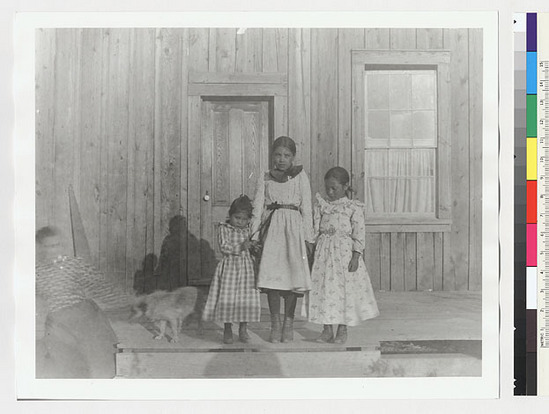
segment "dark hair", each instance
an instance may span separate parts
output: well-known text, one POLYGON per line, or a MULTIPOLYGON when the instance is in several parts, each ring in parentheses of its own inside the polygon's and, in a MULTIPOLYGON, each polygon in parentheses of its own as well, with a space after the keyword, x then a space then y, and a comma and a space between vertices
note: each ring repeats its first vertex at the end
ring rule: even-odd
POLYGON ((294 140, 287 136, 279 136, 273 143, 272 147, 273 151, 273 152, 279 147, 284 147, 290 150, 295 157, 296 153, 296 145, 294 140))
POLYGON ((354 192, 356 191, 351 188, 349 184, 350 180, 350 176, 348 172, 345 168, 337 166, 332 168, 328 170, 324 177, 324 180, 328 180, 329 178, 333 178, 342 185, 349 185, 348 189, 346 191, 346 196, 351 200, 354 192))
POLYGON ((335 178, 338 182, 339 183, 343 185, 349 184, 350 178, 349 174, 346 169, 345 169, 341 167, 334 167, 330 169, 329 169, 325 175, 323 180, 326 180, 330 178, 335 178))
POLYGON ((244 212, 248 214, 251 218, 253 209, 252 203, 249 197, 245 195, 241 195, 241 196, 234 200, 231 205, 229 211, 229 217, 237 213, 244 212))
POLYGON ((35 242, 39 244, 43 242, 43 240, 49 237, 52 237, 57 236, 61 233, 59 231, 56 227, 50 226, 46 226, 37 230, 35 237, 35 242))

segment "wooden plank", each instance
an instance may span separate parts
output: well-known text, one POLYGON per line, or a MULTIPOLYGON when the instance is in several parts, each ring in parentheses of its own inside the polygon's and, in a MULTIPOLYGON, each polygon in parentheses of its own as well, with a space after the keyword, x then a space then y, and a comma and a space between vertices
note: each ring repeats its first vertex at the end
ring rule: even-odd
POLYGON ((390 233, 390 267, 391 291, 403 291, 405 286, 404 277, 404 239, 404 233, 390 233))
MULTIPOLYGON (((236 52, 236 33, 237 29, 233 28, 219 28, 214 30, 215 36, 215 71, 220 72, 234 72, 235 68, 236 52)), ((210 50, 210 56, 214 51, 210 50)))
POLYGON ((188 89, 188 95, 191 96, 201 95, 212 96, 287 96, 287 84, 252 84, 189 84, 188 89))
POLYGON ((366 247, 364 255, 366 265, 372 284, 374 290, 379 290, 381 285, 381 259, 380 261, 381 236, 378 234, 366 234, 366 247))
POLYGON ((288 135, 288 118, 287 101, 287 97, 283 96, 275 96, 274 101, 274 133, 275 137, 283 135, 288 135))
POLYGON ((438 69, 438 80, 437 84, 439 100, 437 109, 438 115, 438 147, 437 156, 438 178, 438 196, 437 217, 440 219, 450 219, 452 216, 452 188, 451 181, 452 129, 452 109, 450 103, 453 99, 450 91, 451 87, 450 81, 449 64, 443 62, 438 69))
POLYGON ((217 72, 217 34, 218 28, 210 28, 208 35, 208 46, 207 50, 208 54, 208 70, 211 72, 217 72))
POLYGON ((417 237, 416 233, 405 233, 404 258, 404 290, 408 291, 412 291, 417 290, 417 247, 416 240, 417 242, 417 237))
POLYGON ((469 268, 469 290, 481 290, 482 286, 482 131, 483 127, 482 120, 483 114, 482 110, 483 100, 482 88, 483 76, 483 33, 481 29, 469 29, 469 91, 470 147, 469 151, 470 193, 470 202, 469 268))
POLYGON ((155 193, 159 193, 159 197, 155 201, 161 203, 155 206, 155 215, 160 214, 159 228, 155 228, 155 251, 160 251, 158 266, 161 272, 159 281, 164 284, 158 288, 174 289, 178 284, 180 275, 179 262, 179 234, 171 234, 175 228, 171 224, 178 220, 177 216, 180 214, 181 162, 180 118, 181 86, 182 50, 181 45, 183 29, 161 29, 158 36, 157 46, 160 50, 157 75, 159 79, 156 90, 158 107, 155 117, 155 141, 159 141, 160 161, 159 169, 154 172, 159 175, 159 187, 155 187, 155 193))
POLYGON ((422 28, 417 28, 417 49, 443 49, 443 30, 439 28, 430 28, 426 29, 422 28))
MULTIPOLYGON (((220 140, 213 134, 226 133, 226 129, 220 127, 227 121, 222 118, 220 113, 215 113, 212 109, 212 104, 202 104, 202 119, 201 134, 200 169, 201 197, 207 193, 211 195, 213 191, 212 172, 212 165, 214 161, 213 145, 215 141, 223 141, 223 136, 220 140)), ((212 241, 212 203, 201 199, 200 202, 200 245, 205 241, 212 241)), ((201 278, 205 277, 210 266, 209 262, 209 258, 206 252, 202 251, 201 258, 200 274, 201 278)))
POLYGON ((188 282, 187 273, 187 262, 188 258, 187 245, 187 227, 188 205, 188 170, 187 166, 188 146, 189 148, 187 131, 188 127, 188 83, 189 61, 190 50, 189 49, 189 29, 184 29, 181 36, 181 75, 180 80, 181 84, 180 105, 180 113, 179 117, 180 121, 179 135, 180 149, 180 200, 179 213, 182 217, 178 235, 180 244, 179 255, 179 286, 186 286, 188 282))
POLYGON ((356 63, 352 65, 352 155, 353 153, 352 163, 351 184, 357 193, 356 195, 359 200, 365 202, 365 184, 364 180, 365 174, 364 158, 365 146, 364 126, 365 106, 364 75, 364 64, 356 63))
POLYGON ((81 105, 81 151, 86 155, 82 157, 81 167, 86 179, 81 179, 79 205, 85 230, 90 248, 91 260, 94 265, 99 266, 99 255, 100 203, 99 194, 101 170, 100 166, 101 152, 101 99, 103 43, 101 30, 91 29, 84 29, 82 34, 81 85, 81 100, 86 104, 81 105))
POLYGON ((392 290, 391 281, 391 233, 382 233, 380 236, 381 241, 380 246, 380 273, 381 271, 380 279, 380 290, 387 291, 392 290))
POLYGON ((338 49, 338 29, 312 29, 312 46, 311 51, 312 59, 311 68, 321 68, 321 70, 312 70, 311 79, 311 145, 311 184, 313 193, 320 191, 323 183, 322 178, 328 169, 337 165, 338 155, 337 135, 338 131, 338 89, 337 80, 338 54, 334 52, 338 49))
MULTIPOLYGON (((371 64, 385 64, 390 65, 394 64, 405 65, 415 65, 419 64, 430 65, 444 63, 450 63, 451 53, 446 51, 409 50, 373 50, 361 51, 357 50, 352 53, 352 62, 358 64, 364 65, 365 61, 371 64)), ((444 49, 447 49, 446 44, 444 49)))
POLYGON ((243 168, 242 173, 243 193, 247 195, 252 199, 255 197, 255 190, 257 179, 257 174, 261 172, 260 163, 261 151, 260 153, 261 140, 268 138, 261 135, 261 106, 267 106, 267 103, 262 102, 257 112, 244 111, 242 115, 242 139, 246 140, 242 148, 243 154, 243 168))
POLYGON ((433 234, 434 242, 434 276, 433 289, 436 291, 443 291, 443 233, 438 232, 433 234))
POLYGON ((282 28, 265 28, 263 31, 263 71, 268 72, 276 72, 274 71, 284 72, 288 72, 288 49, 289 33, 288 29, 282 28))
POLYGON ((106 211, 107 229, 106 234, 107 256, 106 269, 117 285, 125 287, 126 242, 127 184, 127 161, 128 127, 129 116, 128 112, 129 90, 129 41, 130 29, 111 29, 109 38, 107 87, 107 102, 106 107, 108 111, 105 115, 105 132, 108 138, 106 150, 107 170, 108 170, 106 211))
MULTIPOLYGON (((152 222, 148 222, 148 209, 152 210, 151 190, 150 186, 151 182, 153 149, 154 133, 154 114, 155 84, 154 80, 155 58, 155 29, 133 29, 130 56, 132 68, 130 82, 128 153, 128 205, 126 235, 127 242, 126 255, 126 276, 131 279, 144 264, 147 256, 152 250, 148 250, 147 235, 151 236, 152 222)), ((136 283, 130 283, 135 288, 136 283)), ((126 286, 130 286, 128 279, 126 286)), ((143 269, 143 273, 149 270, 143 269)))
POLYGON ((339 147, 337 164, 351 172, 352 149, 351 144, 352 118, 352 97, 351 50, 364 48, 364 29, 338 29, 338 36, 338 105, 338 145, 339 147))
POLYGON ((188 123, 188 129, 189 145, 187 162, 188 168, 188 189, 189 193, 188 204, 188 226, 187 247, 188 255, 187 272, 189 285, 200 278, 201 271, 200 228, 200 210, 202 191, 200 179, 201 147, 202 143, 201 134, 201 98, 197 96, 189 97, 188 110, 189 110, 188 123))
POLYGON ((229 143, 228 154, 230 175, 229 180, 230 198, 229 203, 239 197, 243 192, 243 166, 245 161, 243 155, 243 148, 249 143, 245 142, 242 142, 243 136, 243 127, 242 123, 243 119, 243 113, 242 109, 232 109, 229 113, 229 123, 228 127, 229 133, 229 143))
POLYGON ((236 33, 236 49, 235 72, 261 72, 263 67, 262 62, 262 52, 263 48, 262 35, 262 29, 246 29, 244 33, 236 33))
POLYGON ((72 251, 72 244, 70 226, 68 187, 72 184, 74 177, 74 142, 80 138, 76 123, 77 119, 76 112, 78 107, 77 84, 79 77, 79 64, 78 57, 80 45, 80 30, 74 29, 61 29, 56 31, 55 78, 54 124, 53 129, 54 148, 53 157, 53 212, 52 223, 60 229, 66 237, 64 248, 66 252, 72 251))
POLYGON ((35 167, 36 185, 35 192, 36 196, 35 203, 35 209, 36 229, 53 223, 54 211, 54 122, 55 96, 54 91, 56 90, 55 77, 56 29, 36 29, 36 61, 35 65, 36 81, 35 150, 35 167))
POLYGON ((189 52, 187 57, 189 74, 193 71, 206 72, 209 70, 209 29, 193 28, 189 28, 188 43, 188 48, 189 52))
POLYGON ((102 63, 101 86, 101 109, 100 154, 100 172, 99 185, 97 191, 97 196, 99 200, 100 209, 99 226, 99 250, 98 254, 99 260, 99 266, 102 271, 107 271, 107 257, 106 253, 109 247, 108 242, 108 187, 109 174, 108 165, 108 144, 109 140, 108 129, 109 127, 107 117, 109 112, 108 103, 108 97, 110 89, 109 81, 110 61, 110 45, 111 29, 103 29, 101 33, 102 35, 102 63))
POLYGON ((430 223, 422 224, 421 223, 415 224, 375 224, 373 219, 372 222, 371 223, 369 219, 366 224, 366 231, 369 233, 399 232, 409 233, 424 232, 445 232, 451 230, 451 224, 443 222, 439 224, 430 223))
MULTIPOLYGON (((188 123, 186 137, 188 144, 188 152, 186 160, 188 179, 188 192, 187 203, 188 207, 187 218, 187 232, 186 236, 187 248, 187 284, 196 284, 201 276, 200 213, 201 194, 200 173, 201 133, 201 98, 197 96, 182 97, 188 100, 188 123)), ((204 29, 190 28, 189 33, 189 46, 188 65, 189 71, 206 72, 209 67, 209 40, 210 29, 204 29)))
POLYGON ((226 84, 230 83, 235 84, 284 84, 288 82, 288 74, 281 72, 261 72, 251 71, 244 73, 230 73, 206 72, 190 71, 188 77, 189 83, 198 84, 226 84))
POLYGON ((310 58, 311 36, 310 29, 290 29, 289 32, 289 82, 288 87, 289 135, 295 140, 297 149, 296 163, 302 164, 307 172, 311 171, 311 99, 311 63, 310 58))
POLYGON ((443 263, 442 274, 443 278, 442 283, 442 287, 444 291, 455 291, 455 287, 456 279, 455 275, 456 267, 454 261, 455 259, 452 250, 452 236, 450 232, 442 233, 443 237, 443 263))
POLYGON ((369 28, 365 30, 365 49, 390 49, 390 29, 386 28, 369 28))
POLYGON ((417 233, 417 289, 421 291, 428 291, 434 289, 434 275, 435 269, 434 262, 435 264, 434 255, 434 244, 433 233, 417 233))
POLYGON ((452 263, 455 270, 455 289, 460 290, 468 289, 469 257, 469 216, 470 212, 469 164, 470 151, 469 144, 469 71, 468 52, 469 42, 467 29, 445 29, 444 35, 445 47, 452 51, 451 71, 452 69, 451 80, 452 140, 451 144, 452 160, 451 184, 452 192, 452 214, 453 218, 452 231, 450 235, 452 241, 451 250, 452 263))
POLYGON ((416 49, 416 29, 410 28, 391 28, 390 31, 390 48, 394 50, 416 49))

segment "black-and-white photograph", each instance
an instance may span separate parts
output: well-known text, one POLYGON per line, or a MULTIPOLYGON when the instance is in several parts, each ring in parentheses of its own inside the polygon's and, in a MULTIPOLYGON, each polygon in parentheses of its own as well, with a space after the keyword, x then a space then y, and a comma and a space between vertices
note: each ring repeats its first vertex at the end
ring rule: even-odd
POLYGON ((159 27, 39 27, 34 30, 35 130, 35 379, 263 379, 482 378, 486 349, 483 345, 484 282, 483 265, 483 149, 485 144, 484 61, 485 30, 480 27, 316 27, 248 26, 159 27))

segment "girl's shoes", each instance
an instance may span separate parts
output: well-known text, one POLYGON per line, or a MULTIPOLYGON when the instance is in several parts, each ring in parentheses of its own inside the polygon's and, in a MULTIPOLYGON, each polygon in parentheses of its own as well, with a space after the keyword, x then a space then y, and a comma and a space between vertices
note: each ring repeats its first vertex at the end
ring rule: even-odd
POLYGON ((340 344, 344 344, 347 340, 347 326, 345 325, 338 325, 337 333, 335 339, 334 338, 334 343, 340 344))
POLYGON ((281 335, 280 316, 279 314, 271 314, 271 329, 269 341, 272 343, 276 343, 280 342, 281 335))
POLYGON ((241 322, 239 326, 239 338, 240 342, 244 343, 248 343, 250 340, 249 333, 248 335, 247 328, 247 322, 241 322))
POLYGON ((233 344, 233 338, 232 327, 232 323, 225 323, 224 326, 224 333, 223 342, 226 344, 233 344))
POLYGON ((282 336, 281 341, 284 343, 293 341, 293 324, 294 318, 285 317, 282 329, 282 336))
POLYGON ((316 342, 323 343, 330 343, 334 341, 333 329, 332 325, 325 325, 327 324, 323 325, 323 330, 321 334, 316 340, 316 342))

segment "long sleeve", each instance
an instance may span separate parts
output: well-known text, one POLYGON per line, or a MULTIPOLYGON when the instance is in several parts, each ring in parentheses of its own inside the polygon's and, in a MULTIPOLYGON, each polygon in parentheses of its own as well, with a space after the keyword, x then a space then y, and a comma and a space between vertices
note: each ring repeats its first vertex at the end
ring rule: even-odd
POLYGON ((353 206, 354 210, 351 219, 352 233, 351 235, 353 242, 352 250, 358 252, 362 254, 365 248, 365 223, 364 210, 363 205, 357 203, 353 206))
MULTIPOLYGON (((260 226, 265 202, 265 182, 263 174, 261 174, 258 180, 256 188, 256 193, 253 202, 253 214, 251 222, 251 234, 256 233, 260 226)), ((259 235, 255 234, 252 238, 257 241, 259 235)))
POLYGON ((232 237, 232 233, 229 228, 222 224, 218 227, 218 240, 221 253, 225 255, 240 255, 242 251, 241 242, 236 238, 232 237))
MULTIPOLYGON (((313 235, 315 242, 315 244, 318 239, 318 237, 320 232, 321 210, 319 201, 318 201, 314 203, 313 210, 313 235)), ((317 192, 317 200, 319 196, 317 192)))
POLYGON ((304 234, 306 242, 315 243, 315 238, 313 228, 313 216, 312 211, 311 190, 310 183, 308 178, 304 170, 301 174, 301 179, 300 183, 301 187, 300 191, 302 196, 302 201, 300 209, 303 218, 304 234))

